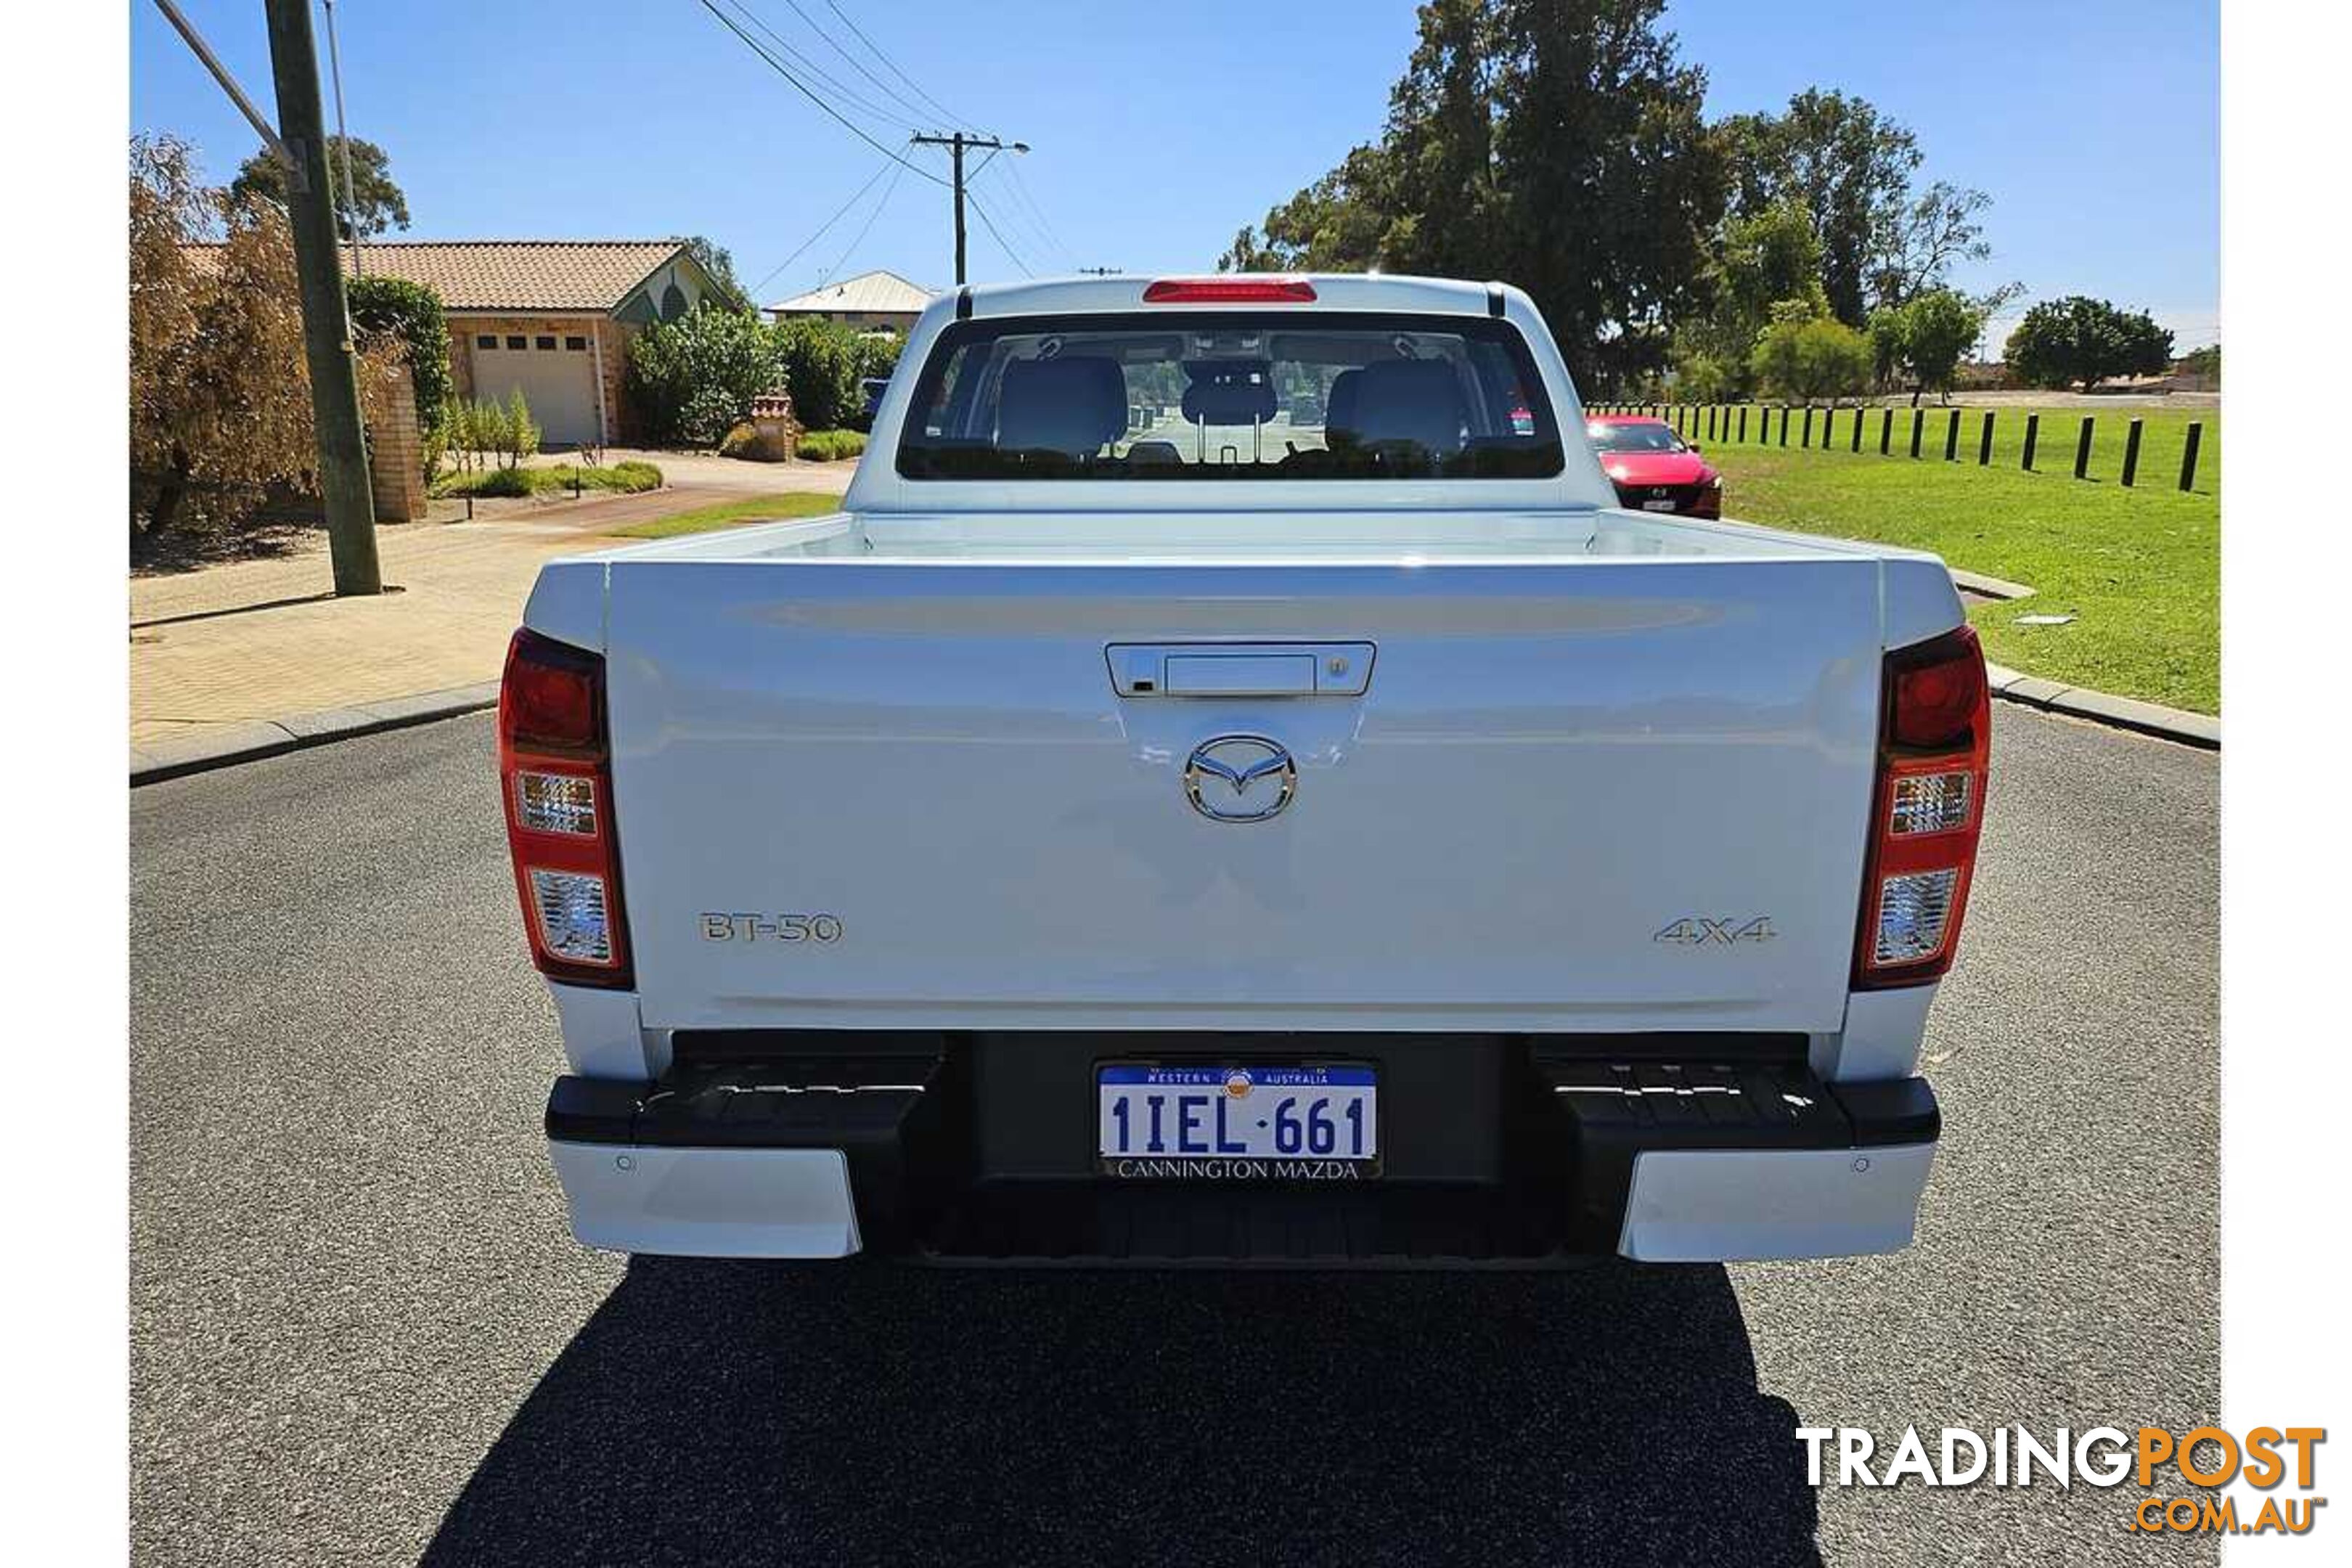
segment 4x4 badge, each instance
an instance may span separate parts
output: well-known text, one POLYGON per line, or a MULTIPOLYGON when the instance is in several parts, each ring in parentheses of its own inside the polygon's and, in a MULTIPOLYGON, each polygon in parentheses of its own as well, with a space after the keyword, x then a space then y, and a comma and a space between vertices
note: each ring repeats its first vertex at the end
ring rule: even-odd
POLYGON ((1756 916, 1740 924, 1736 917, 1718 920, 1703 917, 1685 917, 1674 921, 1654 934, 1653 942, 1688 946, 1717 944, 1728 945, 1743 942, 1762 942, 1773 940, 1776 934, 1768 916, 1756 916))

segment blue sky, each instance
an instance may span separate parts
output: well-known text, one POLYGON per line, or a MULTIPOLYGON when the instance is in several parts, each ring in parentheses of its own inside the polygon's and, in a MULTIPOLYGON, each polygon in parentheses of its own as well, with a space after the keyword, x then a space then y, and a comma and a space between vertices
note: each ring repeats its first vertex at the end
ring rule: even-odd
MULTIPOLYGON (((693 0, 344 0, 337 6, 352 131, 386 145, 415 219, 406 237, 630 237, 704 231, 731 249, 747 284, 772 271, 887 163, 776 77, 693 0)), ((2071 0, 2063 5, 1980 0, 1964 6, 1685 0, 1666 13, 1685 56, 1708 69, 1710 115, 1776 108, 1809 84, 1856 92, 1916 131, 1928 159, 1924 174, 1989 190, 1994 260, 1961 277, 1971 287, 2018 279, 2034 298, 2084 291, 2155 311, 2188 348, 2218 335, 2218 9, 2208 0, 2071 0)), ((835 0, 922 89, 960 117, 1032 144, 1013 186, 1003 166, 982 174, 975 192, 1022 262, 1040 274, 1103 264, 1141 273, 1206 268, 1233 235, 1375 132, 1414 35, 1407 0, 1194 0, 1183 6, 835 0)), ((765 300, 877 266, 936 285, 951 277, 947 192, 905 173, 876 182, 839 224, 758 289, 765 300)), ((152 5, 131 5, 131 128, 173 131, 195 142, 222 180, 254 146, 253 134, 152 5)), ((893 147, 917 118, 828 48, 811 18, 919 108, 929 107, 859 44, 821 0, 748 0, 750 11, 841 83, 892 114, 848 111, 893 147)), ((184 8, 247 87, 266 100, 269 69, 260 5, 251 0, 183 0, 184 8)), ((1019 275, 977 217, 970 239, 975 279, 1019 275)), ((944 153, 911 161, 944 174, 944 153)))

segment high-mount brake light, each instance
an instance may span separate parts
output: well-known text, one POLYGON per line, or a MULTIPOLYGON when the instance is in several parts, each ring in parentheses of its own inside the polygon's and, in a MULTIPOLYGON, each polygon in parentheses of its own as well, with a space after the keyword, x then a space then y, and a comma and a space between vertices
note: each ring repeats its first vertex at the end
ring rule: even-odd
POLYGON ((1207 279, 1160 279, 1149 284, 1142 294, 1144 303, 1253 303, 1314 302, 1318 296, 1312 284, 1305 279, 1279 278, 1211 278, 1207 279))
POLYGON ((1948 972, 1956 953, 1980 835, 1990 749, 1990 698, 1983 655, 1974 630, 1967 626, 1885 656, 1877 786, 1853 969, 1856 988, 1874 989, 1926 983, 1948 972))
POLYGON ((499 717, 500 781, 511 858, 533 961, 543 974, 571 984, 625 988, 632 983, 611 809, 611 778, 604 659, 525 629, 514 634, 502 677, 499 717))

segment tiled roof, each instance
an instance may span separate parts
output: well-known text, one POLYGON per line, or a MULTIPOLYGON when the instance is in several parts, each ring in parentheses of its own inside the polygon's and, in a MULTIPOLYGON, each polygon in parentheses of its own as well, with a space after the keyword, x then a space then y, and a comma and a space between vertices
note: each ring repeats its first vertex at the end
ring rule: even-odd
POLYGON ((396 277, 433 287, 449 310, 614 310, 632 289, 682 248, 677 239, 592 241, 520 240, 434 242, 362 242, 360 251, 361 269, 366 275, 396 277))
POLYGON ((876 270, 823 287, 766 307, 771 312, 823 312, 919 313, 935 298, 934 292, 887 270, 876 270))

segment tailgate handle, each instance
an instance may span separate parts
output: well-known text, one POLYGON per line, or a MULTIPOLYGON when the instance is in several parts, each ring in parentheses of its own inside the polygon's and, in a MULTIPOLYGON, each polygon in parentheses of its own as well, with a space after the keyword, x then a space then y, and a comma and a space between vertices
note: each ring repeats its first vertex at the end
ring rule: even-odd
POLYGON ((1322 695, 1360 695, 1367 689, 1374 650, 1370 643, 1290 644, 1112 644, 1107 650, 1113 688, 1123 697, 1233 698, 1305 697, 1322 695))

